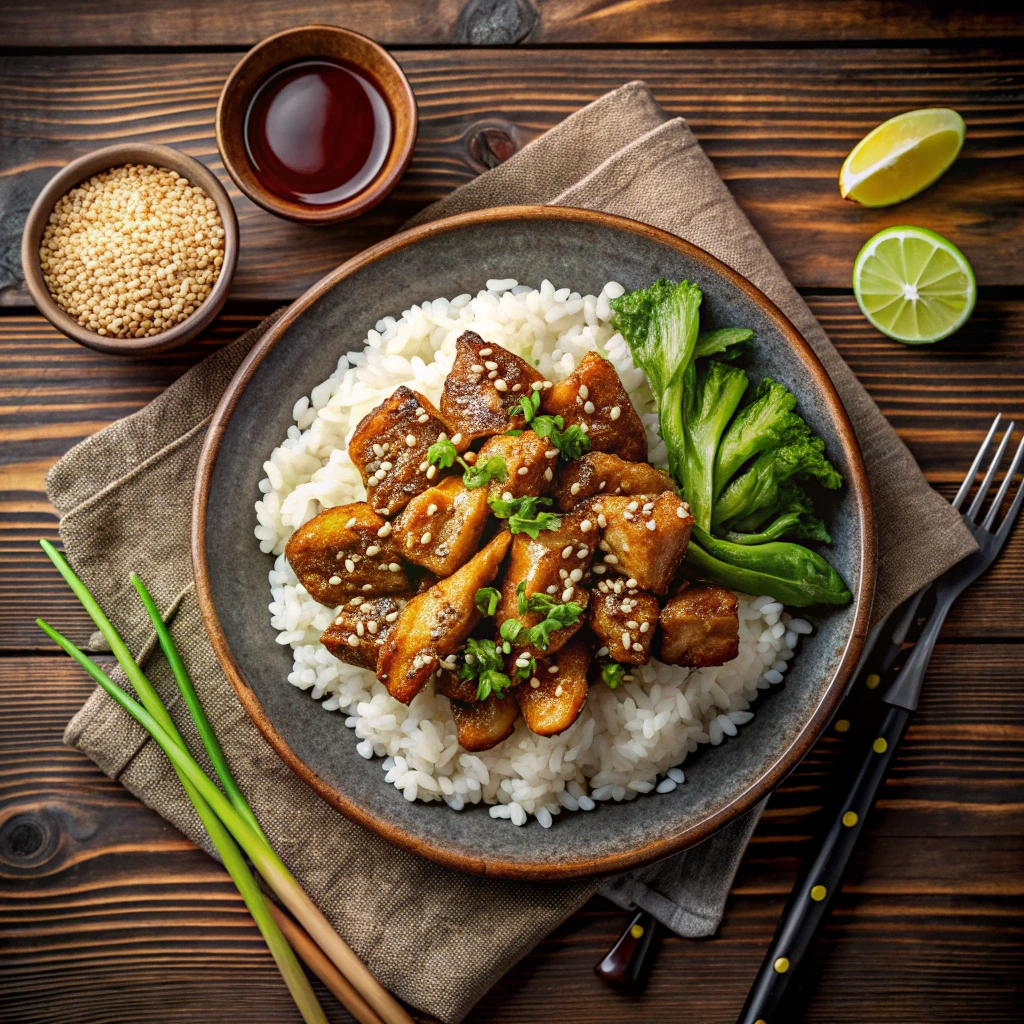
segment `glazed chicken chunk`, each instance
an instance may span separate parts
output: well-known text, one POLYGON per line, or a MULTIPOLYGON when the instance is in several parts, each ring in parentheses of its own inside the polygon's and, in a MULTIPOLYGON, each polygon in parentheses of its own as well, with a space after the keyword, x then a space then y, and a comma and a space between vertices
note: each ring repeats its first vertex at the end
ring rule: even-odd
POLYGON ((490 497, 500 497, 507 493, 514 497, 546 494, 553 480, 558 451, 551 448, 548 443, 531 430, 525 430, 519 437, 501 434, 490 437, 480 449, 477 461, 481 463, 493 456, 501 456, 506 463, 507 477, 503 482, 495 480, 490 483, 490 497))
MULTIPOLYGON (((349 443, 349 455, 360 471, 367 490, 369 504, 381 515, 390 516, 402 509, 415 496, 439 480, 437 467, 428 464, 428 449, 434 443, 449 436, 448 429, 438 411, 427 398, 402 385, 385 401, 360 421, 349 443)), ((465 450, 469 442, 456 434, 450 438, 459 451, 465 450)))
POLYGON ((587 431, 593 451, 612 452, 627 461, 639 462, 647 460, 648 448, 644 427, 612 364, 591 351, 582 360, 573 374, 542 392, 541 411, 546 414, 562 416, 566 426, 577 424, 587 431))
POLYGON ((587 673, 592 659, 589 644, 580 636, 575 636, 551 657, 538 662, 536 675, 516 690, 515 695, 527 726, 538 735, 550 736, 563 732, 575 722, 584 707, 588 693, 587 673))
POLYGON ((571 602, 582 607, 585 612, 590 600, 590 594, 584 585, 598 539, 596 524, 586 505, 563 516, 558 530, 541 530, 536 540, 525 533, 516 534, 512 541, 508 567, 505 574, 496 615, 497 626, 512 618, 518 618, 524 628, 519 640, 513 644, 512 659, 523 653, 535 657, 555 652, 585 625, 585 613, 574 623, 557 629, 550 634, 548 646, 543 649, 523 641, 525 631, 546 617, 538 612, 519 613, 519 585, 523 584, 523 597, 528 598, 535 594, 544 594, 561 603, 571 602))
POLYGON ((491 694, 482 702, 464 703, 457 700, 451 700, 451 710, 456 726, 459 744, 465 750, 475 752, 491 749, 512 734, 520 712, 516 699, 510 694, 499 695, 491 694))
POLYGON ((602 645, 607 648, 607 656, 615 661, 635 665, 649 663, 653 641, 659 620, 659 604, 655 596, 638 588, 634 581, 617 578, 599 580, 592 596, 589 619, 590 628, 602 645), (631 588, 627 583, 635 583, 631 588))
POLYGON ((666 491, 676 492, 676 487, 670 476, 645 462, 630 462, 614 454, 598 451, 592 451, 565 466, 558 472, 553 491, 558 508, 567 511, 586 498, 599 494, 616 495, 657 494, 666 491))
POLYGON ((696 668, 722 665, 738 656, 739 650, 738 601, 736 593, 713 582, 701 580, 683 586, 661 611, 660 622, 662 630, 659 657, 664 663, 696 668))
POLYGON ((409 704, 439 665, 440 661, 459 649, 481 617, 476 604, 476 590, 487 587, 495 577, 510 544, 511 534, 502 531, 481 551, 452 575, 443 579, 408 602, 381 650, 377 668, 378 677, 386 686, 390 694, 403 703, 409 704))
POLYGON ((634 579, 640 588, 664 596, 688 547, 693 520, 687 504, 671 491, 657 495, 613 496, 596 500, 595 507, 606 524, 601 544, 604 564, 627 577, 634 579))
POLYGON ((467 489, 459 476, 449 476, 433 487, 412 498, 394 522, 394 543, 405 559, 430 571, 440 577, 449 576, 477 552, 490 511, 487 501, 488 493, 485 488, 467 489))
POLYGON ((406 571, 391 537, 392 526, 364 502, 330 507, 298 529, 287 542, 285 554, 298 579, 313 598, 325 605, 336 606, 353 596, 402 593, 411 589, 406 571))
POLYGON ((412 594, 397 594, 374 597, 354 597, 345 602, 328 628, 320 637, 320 642, 339 660, 363 668, 375 670, 380 650, 412 594))
POLYGON ((523 359, 499 345, 486 342, 474 332, 467 331, 457 340, 455 362, 445 382, 440 404, 441 415, 453 430, 470 440, 504 431, 510 427, 510 411, 532 388, 532 384, 543 384, 543 377, 523 359))

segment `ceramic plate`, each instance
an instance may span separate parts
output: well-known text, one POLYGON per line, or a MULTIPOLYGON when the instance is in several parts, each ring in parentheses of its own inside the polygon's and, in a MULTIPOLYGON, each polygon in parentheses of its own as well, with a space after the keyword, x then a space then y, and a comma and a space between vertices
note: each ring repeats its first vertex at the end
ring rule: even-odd
POLYGON ((797 764, 829 721, 860 653, 874 589, 873 526, 864 468, 850 423, 821 364, 788 320, 758 289, 704 251, 646 225, 602 214, 551 207, 513 207, 477 212, 432 223, 391 238, 338 268, 297 300, 244 361, 216 411, 200 463, 194 515, 193 553, 199 598, 213 645, 246 710, 286 762, 334 806, 396 844, 454 868, 510 878, 553 879, 612 873, 655 860, 699 842, 758 802, 797 764), (488 279, 510 277, 537 287, 544 278, 596 295, 609 279, 634 290, 661 276, 694 281, 703 290, 702 328, 739 325, 755 328, 751 376, 771 375, 795 392, 802 412, 847 482, 826 517, 833 541, 828 554, 855 596, 849 607, 810 612, 815 634, 804 639, 783 684, 758 698, 755 717, 734 739, 686 758, 687 783, 671 793, 600 805, 595 812, 559 815, 551 829, 492 820, 483 804, 455 813, 442 804, 411 803, 384 781, 379 759, 364 760, 340 714, 325 712, 308 694, 287 683, 293 652, 277 644, 267 611, 272 557, 261 553, 252 533, 263 463, 290 427, 293 402, 334 371, 340 353, 362 346, 368 327, 423 300, 480 290, 488 279))

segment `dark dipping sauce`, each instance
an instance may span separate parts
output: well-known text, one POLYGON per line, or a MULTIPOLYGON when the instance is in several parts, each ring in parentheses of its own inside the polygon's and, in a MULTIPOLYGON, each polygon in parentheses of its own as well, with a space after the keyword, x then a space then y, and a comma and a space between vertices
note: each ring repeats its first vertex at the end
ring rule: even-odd
POLYGON ((371 182, 386 160, 392 141, 392 118, 382 92, 362 71, 341 62, 318 59, 288 65, 272 73, 257 89, 246 115, 244 135, 248 154, 263 185, 281 198, 315 206, 335 204, 361 193, 371 182))

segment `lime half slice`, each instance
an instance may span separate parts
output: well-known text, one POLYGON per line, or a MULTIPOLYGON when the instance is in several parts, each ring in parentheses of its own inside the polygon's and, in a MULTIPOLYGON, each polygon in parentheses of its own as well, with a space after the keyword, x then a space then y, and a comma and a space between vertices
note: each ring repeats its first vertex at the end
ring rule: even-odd
POLYGON ((885 229, 872 237, 859 252, 853 268, 853 288, 861 311, 878 330, 892 339, 911 344, 932 343, 947 337, 959 329, 971 315, 976 301, 976 280, 971 266, 957 247, 940 235, 928 229, 911 226, 898 226, 885 229))
POLYGON ((888 206, 910 198, 936 181, 956 159, 964 142, 966 127, 962 118, 956 111, 946 108, 929 108, 907 112, 882 123, 861 140, 849 154, 840 172, 839 184, 842 197, 869 207, 888 206))

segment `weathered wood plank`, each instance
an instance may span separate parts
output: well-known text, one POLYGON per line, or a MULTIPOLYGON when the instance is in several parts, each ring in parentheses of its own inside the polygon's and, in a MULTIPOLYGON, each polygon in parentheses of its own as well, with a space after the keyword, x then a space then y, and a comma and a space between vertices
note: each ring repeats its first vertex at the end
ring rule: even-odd
POLYGON ((1022 33, 1011 3, 933 5, 919 0, 908 0, 896 6, 876 0, 772 0, 722 0, 708 6, 649 0, 443 0, 431 5, 417 0, 391 0, 384 6, 374 0, 283 3, 272 0, 230 0, 216 4, 185 3, 173 8, 115 0, 99 5, 83 0, 63 0, 48 4, 46 20, 29 0, 11 0, 3 18, 6 46, 56 48, 79 46, 250 46, 264 36, 298 25, 316 23, 340 24, 372 36, 387 44, 543 44, 744 42, 994 38, 1022 33), (59 35, 52 30, 55 22, 63 27, 59 35))
MULTIPOLYGON (((1024 282, 1024 215, 1017 200, 1024 163, 1022 136, 1024 59, 1010 48, 1004 51, 838 49, 778 50, 602 50, 599 57, 587 50, 423 50, 398 53, 418 96, 421 118, 420 138, 411 167, 391 197, 364 217, 330 229, 311 230, 276 219, 233 192, 242 230, 241 258, 234 286, 235 298, 291 298, 338 263, 397 229, 413 212, 475 176, 482 168, 470 145, 483 124, 500 127, 523 144, 593 98, 631 79, 645 78, 669 112, 686 116, 728 185, 797 286, 847 288, 855 252, 874 231, 894 223, 922 223, 955 239, 972 261, 983 285, 1015 285, 1024 282), (952 105, 963 113, 970 128, 963 154, 948 174, 928 192, 894 209, 867 211, 839 199, 836 179, 844 156, 862 135, 881 120, 907 108, 952 105)), ((174 145, 199 158, 225 179, 211 128, 218 93, 238 54, 210 53, 27 57, 0 58, 0 206, 8 212, 0 222, 0 305, 27 305, 18 256, 22 220, 41 186, 66 160, 114 140, 143 139, 174 145)))
MULTIPOLYGON (((32 623, 40 611, 75 640, 84 641, 90 632, 88 621, 35 544, 40 536, 56 539, 56 520, 43 491, 46 470, 77 441, 110 422, 141 407, 198 360, 257 322, 258 316, 234 313, 220 317, 210 332, 185 348, 145 359, 121 360, 89 351, 63 338, 37 315, 0 317, 0 435, 5 442, 0 453, 0 648, 38 647, 45 642, 32 623)), ((934 347, 906 347, 884 339, 868 325, 849 296, 811 296, 811 305, 847 360, 909 444, 932 483, 950 498, 996 410, 1024 420, 1024 301, 984 297, 973 319, 960 334, 934 347)), ((1024 633, 1024 608, 1018 598, 1024 587, 1024 531, 1018 530, 1000 561, 956 606, 945 636, 1020 638, 1024 633)))
MULTIPOLYGON (((297 1019, 272 964, 232 887, 219 867, 58 739, 64 723, 92 686, 70 661, 35 657, 0 661, 0 779, 0 881, 0 1001, 6 1022, 137 1021, 141 1007, 158 1007, 160 1021, 289 1021, 297 1019), (16 817, 23 830, 13 844, 10 824, 16 817)), ((856 860, 819 949, 821 970, 813 973, 807 1020, 840 1023, 867 1019, 942 1022, 1015 1021, 1014 981, 1023 965, 1020 809, 1004 808, 1011 831, 976 830, 978 796, 988 784, 1005 784, 1007 805, 1020 790, 1024 727, 1014 696, 1017 649, 995 645, 940 646, 915 729, 908 737, 886 796, 910 791, 921 810, 882 807, 856 860), (1000 722, 1004 749, 966 746, 973 731, 1000 722), (941 786, 938 811, 920 793, 941 786), (907 816, 927 826, 917 833, 905 829, 907 816), (972 773, 962 770, 966 756, 975 761, 972 773), (876 970, 882 954, 889 968, 876 970)), ((475 1008, 470 1021, 607 1021, 639 1009, 643 1020, 733 1020, 768 942, 798 866, 807 808, 817 807, 841 760, 841 745, 832 737, 820 745, 775 795, 737 876, 724 924, 713 941, 664 940, 647 993, 637 1002, 608 991, 589 971, 623 926, 623 914, 601 900, 593 901, 530 954, 475 1008), (686 1001, 680 999, 679 977, 686 977, 686 1001)), ((329 997, 322 997, 332 1021, 346 1019, 329 997)))

